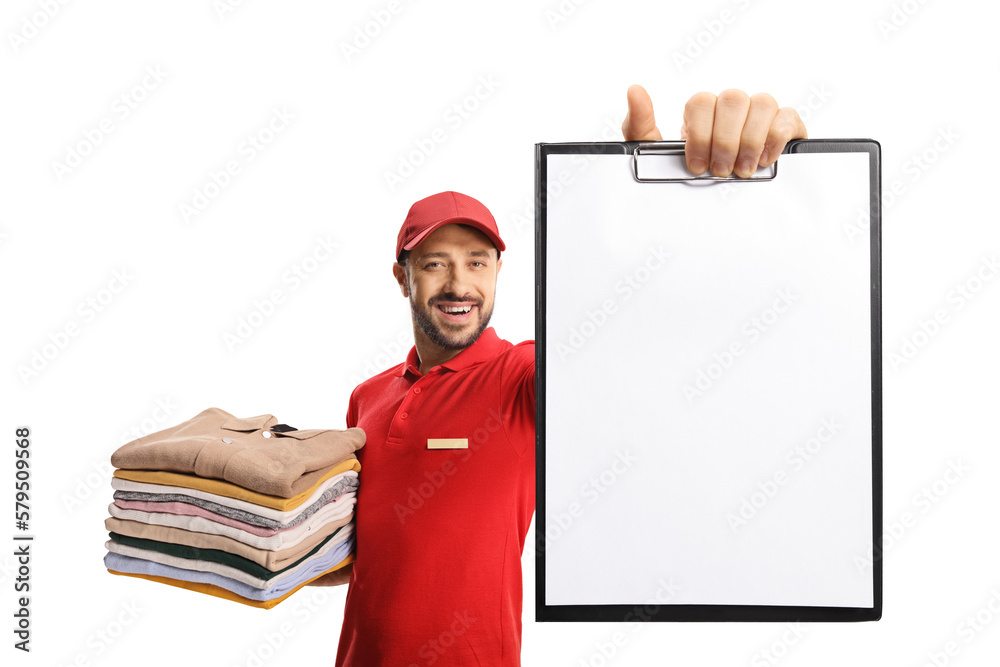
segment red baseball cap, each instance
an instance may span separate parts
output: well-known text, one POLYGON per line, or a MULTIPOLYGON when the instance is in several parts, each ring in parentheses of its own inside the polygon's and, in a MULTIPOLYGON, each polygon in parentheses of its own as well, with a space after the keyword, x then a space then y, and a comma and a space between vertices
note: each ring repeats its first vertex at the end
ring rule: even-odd
POLYGON ((410 250, 417 246, 433 231, 444 224, 456 223, 469 225, 483 232, 495 244, 498 254, 505 249, 505 245, 500 237, 496 223, 490 211, 478 200, 458 192, 446 191, 421 199, 412 205, 398 235, 396 251, 397 262, 403 250, 410 250))

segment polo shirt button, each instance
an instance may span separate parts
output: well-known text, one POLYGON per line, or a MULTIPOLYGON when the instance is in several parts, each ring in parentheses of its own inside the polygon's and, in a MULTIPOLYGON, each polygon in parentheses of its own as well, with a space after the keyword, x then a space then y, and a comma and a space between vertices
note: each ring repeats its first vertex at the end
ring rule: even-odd
POLYGON ((271 437, 271 433, 268 431, 264 431, 263 430, 262 435, 265 438, 269 438, 271 437))
POLYGON ((404 412, 400 415, 401 420, 402 419, 406 419, 408 413, 404 412))
POLYGON ((413 393, 415 394, 419 394, 421 392, 421 388, 419 387, 417 387, 413 389, 413 393))
POLYGON ((227 444, 231 444, 232 442, 233 441, 229 438, 222 438, 222 441, 227 444))

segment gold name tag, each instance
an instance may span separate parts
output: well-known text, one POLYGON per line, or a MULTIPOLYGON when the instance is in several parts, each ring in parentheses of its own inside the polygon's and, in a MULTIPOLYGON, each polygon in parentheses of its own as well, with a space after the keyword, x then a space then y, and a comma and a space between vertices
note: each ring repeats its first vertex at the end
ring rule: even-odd
POLYGON ((468 439, 464 438, 456 438, 454 439, 427 439, 427 449, 468 449, 468 439))

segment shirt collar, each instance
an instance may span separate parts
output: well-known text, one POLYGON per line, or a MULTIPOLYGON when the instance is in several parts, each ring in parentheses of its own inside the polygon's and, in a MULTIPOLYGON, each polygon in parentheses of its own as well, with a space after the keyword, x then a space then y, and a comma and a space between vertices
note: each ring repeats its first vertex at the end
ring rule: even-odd
MULTIPOLYGON (((480 334, 477 340, 450 360, 443 362, 440 366, 449 370, 456 371, 463 369, 496 356, 502 349, 502 342, 497 335, 493 327, 489 327, 480 334)), ((403 377, 408 371, 419 377, 419 360, 415 345, 410 350, 404 363, 396 374, 399 377, 403 377)))

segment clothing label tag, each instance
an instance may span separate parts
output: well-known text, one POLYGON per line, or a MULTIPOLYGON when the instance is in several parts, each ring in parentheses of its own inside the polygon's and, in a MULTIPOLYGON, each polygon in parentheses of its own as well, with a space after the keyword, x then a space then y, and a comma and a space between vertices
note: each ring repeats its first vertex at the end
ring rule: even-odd
POLYGON ((453 439, 427 439, 427 449, 468 449, 468 438, 455 438, 453 439))

